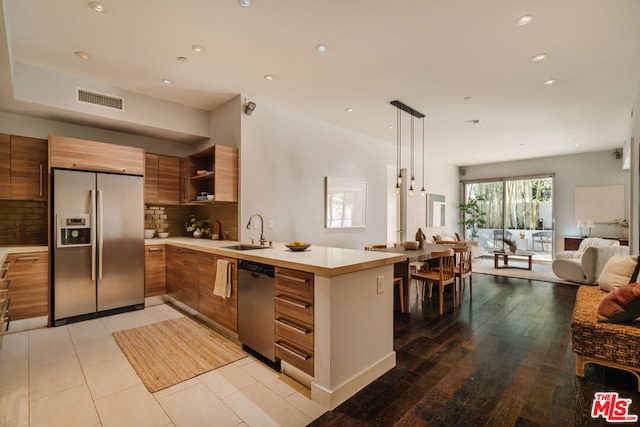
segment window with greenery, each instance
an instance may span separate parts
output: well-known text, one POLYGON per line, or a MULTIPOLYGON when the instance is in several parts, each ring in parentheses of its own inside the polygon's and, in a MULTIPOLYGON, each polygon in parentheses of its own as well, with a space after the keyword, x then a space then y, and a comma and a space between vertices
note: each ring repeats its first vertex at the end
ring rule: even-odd
POLYGON ((461 218, 460 223, 464 225, 468 237, 476 237, 484 247, 500 247, 504 238, 511 240, 511 236, 521 236, 521 240, 532 237, 529 231, 552 230, 553 226, 552 212, 553 176, 540 176, 521 178, 503 179, 479 182, 470 182, 464 183, 465 202, 461 206, 473 204, 481 214, 482 221, 477 224, 475 234, 469 222, 473 222, 472 217, 468 215, 461 218))

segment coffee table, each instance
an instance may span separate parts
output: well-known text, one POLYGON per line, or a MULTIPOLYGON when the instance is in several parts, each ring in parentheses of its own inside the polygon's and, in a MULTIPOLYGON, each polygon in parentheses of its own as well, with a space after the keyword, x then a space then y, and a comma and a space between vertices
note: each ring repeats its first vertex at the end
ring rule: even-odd
POLYGON ((535 254, 532 252, 519 251, 513 252, 500 252, 496 251, 498 252, 494 252, 494 268, 498 269, 501 268, 517 268, 529 270, 532 270, 532 256, 535 254), (519 266, 509 265, 509 257, 526 257, 528 261, 528 267, 523 267, 519 266), (503 260, 503 265, 499 267, 498 261, 501 256, 503 260))

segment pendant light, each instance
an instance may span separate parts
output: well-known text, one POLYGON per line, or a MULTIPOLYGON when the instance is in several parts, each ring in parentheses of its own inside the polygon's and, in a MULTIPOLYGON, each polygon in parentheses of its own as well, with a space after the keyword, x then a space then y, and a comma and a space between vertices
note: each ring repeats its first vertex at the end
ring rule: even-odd
POLYGON ((397 131, 397 168, 396 189, 396 193, 399 194, 401 189, 402 180, 401 163, 401 111, 399 108, 397 111, 397 123, 396 127, 397 131))
MULTIPOLYGON (((413 196, 413 192, 415 183, 415 164, 414 129, 414 118, 418 118, 422 119, 426 116, 418 111, 397 100, 395 100, 389 103, 397 108, 397 160, 396 158, 397 164, 396 193, 400 194, 403 177, 402 176, 402 149, 401 145, 402 132, 401 128, 402 122, 402 110, 408 113, 412 116, 411 123, 411 174, 409 194, 413 196)), ((424 121, 423 123, 423 147, 424 145, 424 121)), ((423 160, 423 183, 424 181, 424 158, 423 160)), ((424 183, 423 185, 423 192, 424 190, 424 183)))
POLYGON ((425 174, 425 166, 424 168, 425 160, 425 149, 424 128, 424 117, 420 120, 422 120, 422 185, 421 194, 422 196, 426 196, 426 192, 424 184, 425 180, 424 178, 425 174))
POLYGON ((414 155, 415 152, 414 147, 414 117, 412 114, 411 121, 411 146, 410 144, 411 154, 410 164, 411 170, 411 175, 409 191, 409 196, 413 196, 415 181, 414 171, 415 169, 414 164, 415 166, 414 155))

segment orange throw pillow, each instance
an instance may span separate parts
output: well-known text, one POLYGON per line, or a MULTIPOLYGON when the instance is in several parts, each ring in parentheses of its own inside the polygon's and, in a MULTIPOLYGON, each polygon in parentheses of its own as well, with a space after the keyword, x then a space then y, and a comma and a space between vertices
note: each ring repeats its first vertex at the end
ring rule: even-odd
POLYGON ((640 283, 632 283, 613 290, 606 295, 601 301, 598 307, 597 316, 599 322, 614 323, 630 322, 640 317, 640 283))

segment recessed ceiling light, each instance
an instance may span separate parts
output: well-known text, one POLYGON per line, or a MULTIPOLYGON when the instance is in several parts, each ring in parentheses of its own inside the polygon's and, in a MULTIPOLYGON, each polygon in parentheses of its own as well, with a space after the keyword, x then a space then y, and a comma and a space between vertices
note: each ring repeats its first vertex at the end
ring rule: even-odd
POLYGON ((353 110, 353 108, 346 108, 345 111, 348 112, 352 112, 353 110))
POLYGON ((390 125, 389 124, 388 129, 392 130, 390 129, 394 129, 394 126, 390 125))
POLYGON ((552 79, 547 80, 543 83, 546 85, 552 85, 556 83, 557 83, 557 79, 554 78, 552 79))
POLYGON ((533 22, 534 18, 533 15, 528 14, 520 17, 515 21, 515 24, 519 26, 527 25, 533 22))
POLYGON ((238 0, 238 4, 243 7, 250 7, 254 5, 254 0, 238 0))
POLYGON ((323 44, 319 44, 316 46, 316 50, 321 53, 323 53, 327 51, 328 49, 327 45, 323 44))
POLYGON ((265 81, 266 80, 270 80, 268 81, 274 80, 275 77, 272 75, 268 74, 264 76, 265 81))
POLYGON ((176 58, 178 59, 177 60, 180 62, 188 62, 188 59, 186 57, 180 56, 176 58))
POLYGON ((206 50, 204 46, 198 45, 193 45, 192 48, 193 51, 197 53, 201 53, 205 51, 206 50))
POLYGON ((537 62, 543 60, 547 57, 547 54, 545 53, 541 53, 536 55, 534 55, 531 59, 533 62, 537 62))
POLYGON ((580 144, 575 144, 576 147, 580 147, 580 144))
POLYGON ((90 59, 90 58, 89 54, 80 51, 76 51, 75 54, 78 57, 84 60, 86 60, 90 59))
POLYGON ((164 78, 166 79, 162 79, 162 81, 163 83, 168 85, 172 84, 172 81, 168 79, 164 78))
POLYGON ((89 7, 90 7, 95 11, 101 13, 106 13, 106 8, 103 3, 92 1, 88 3, 89 7))

